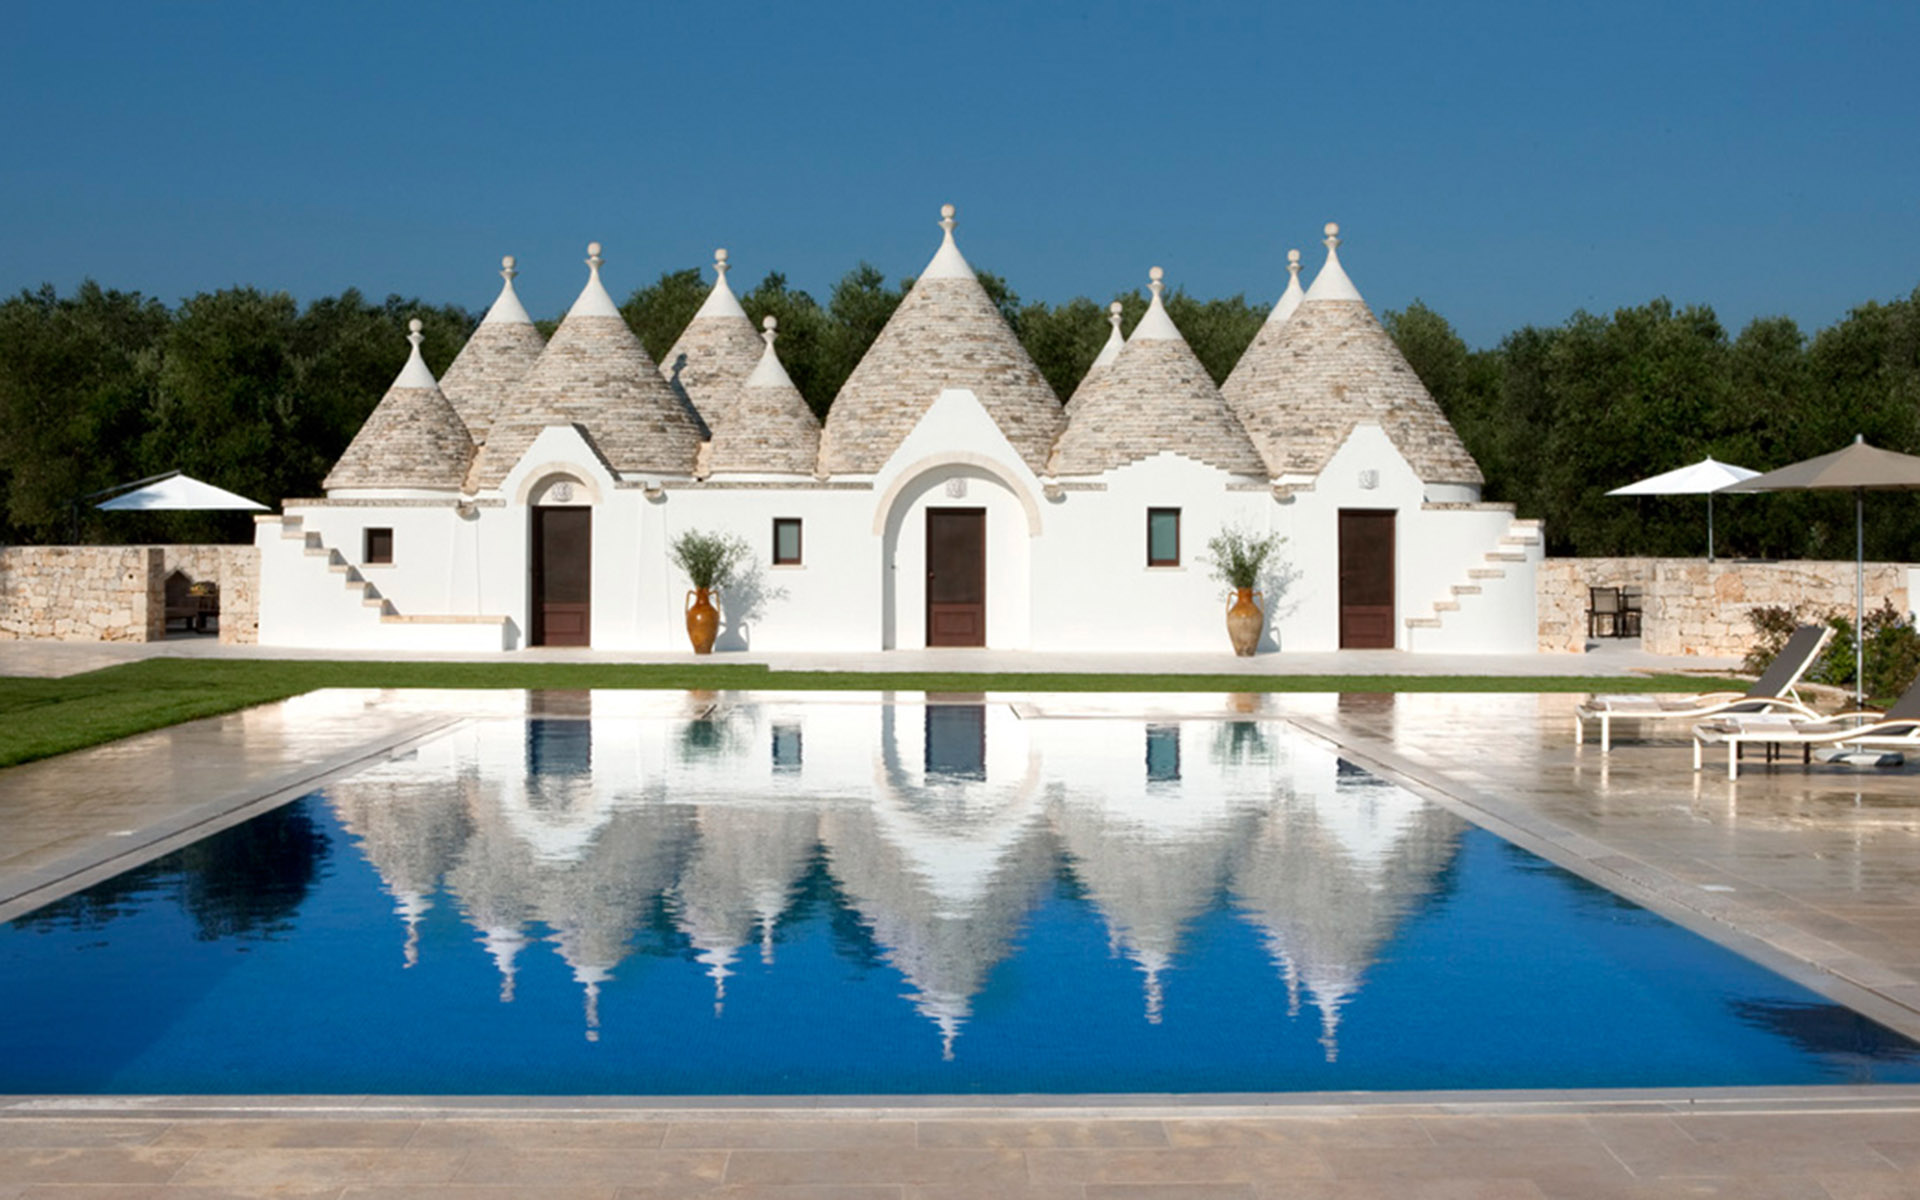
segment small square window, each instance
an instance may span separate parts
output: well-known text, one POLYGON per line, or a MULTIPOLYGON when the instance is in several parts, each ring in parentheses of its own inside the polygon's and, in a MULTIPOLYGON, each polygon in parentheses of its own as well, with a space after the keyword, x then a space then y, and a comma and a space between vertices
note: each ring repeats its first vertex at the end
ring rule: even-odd
POLYGON ((1180 731, 1178 726, 1148 726, 1146 732, 1146 774, 1149 782, 1167 782, 1178 781, 1181 777, 1180 764, 1180 731))
POLYGON ((364 543, 363 564, 391 564, 393 560, 393 530, 389 528, 369 528, 364 529, 364 543))
POLYGON ((798 772, 802 765, 802 729, 796 725, 774 725, 772 729, 772 741, 771 752, 773 769, 779 773, 798 772))
POLYGON ((774 544, 772 562, 776 565, 799 565, 802 561, 802 520, 797 518, 774 518, 773 531, 774 544))
POLYGON ((1180 508, 1149 508, 1148 513, 1147 546, 1147 566, 1178 566, 1180 562, 1180 508))

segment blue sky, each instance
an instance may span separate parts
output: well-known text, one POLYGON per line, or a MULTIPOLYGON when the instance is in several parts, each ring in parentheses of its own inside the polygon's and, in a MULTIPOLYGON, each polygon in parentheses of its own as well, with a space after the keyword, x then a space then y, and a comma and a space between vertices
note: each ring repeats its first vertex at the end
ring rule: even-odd
POLYGON ((556 315, 579 289, 585 242, 602 240, 616 296, 727 245, 747 286, 771 268, 818 295, 861 258, 897 277, 918 272, 937 245, 937 206, 958 204, 962 249, 1029 299, 1101 298, 1143 284, 1150 264, 1195 295, 1277 296, 1289 246, 1317 267, 1321 224, 1340 221, 1347 269, 1376 310, 1424 298, 1478 345, 1517 327, 1664 297, 1711 304, 1734 331, 1755 315, 1790 314, 1811 331, 1866 300, 1904 296, 1920 283, 1920 106, 1913 102, 1920 4, 1132 4, 95 4, 14 5, 0 54, 5 181, 0 197, 0 290, 94 279, 168 300, 239 282, 313 298, 353 286, 481 307, 492 298, 501 253, 521 258, 521 293, 535 315, 556 315))

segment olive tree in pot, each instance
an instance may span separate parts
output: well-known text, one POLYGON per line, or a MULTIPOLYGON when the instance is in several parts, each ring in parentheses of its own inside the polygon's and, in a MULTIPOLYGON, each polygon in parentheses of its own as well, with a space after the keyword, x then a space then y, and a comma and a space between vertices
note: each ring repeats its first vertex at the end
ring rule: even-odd
POLYGON ((736 535, 688 530, 677 536, 670 545, 670 554, 675 565, 686 575, 693 586, 686 599, 686 621, 689 638, 696 654, 710 654, 718 632, 719 613, 712 601, 712 593, 727 586, 737 569, 749 557, 750 551, 745 541, 736 535))
POLYGON ((1265 616, 1254 594, 1270 561, 1285 539, 1274 533, 1259 534, 1237 526, 1226 526, 1208 542, 1208 560, 1212 568, 1212 577, 1233 588, 1236 594, 1228 607, 1226 617, 1229 636, 1236 654, 1245 657, 1253 656, 1264 626, 1265 616))

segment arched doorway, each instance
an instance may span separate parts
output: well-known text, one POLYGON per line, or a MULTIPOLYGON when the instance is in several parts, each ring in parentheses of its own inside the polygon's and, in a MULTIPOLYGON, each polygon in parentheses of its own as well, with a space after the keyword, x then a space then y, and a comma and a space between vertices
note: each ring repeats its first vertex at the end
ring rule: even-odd
POLYGON ((1005 468, 959 455, 924 461, 900 476, 882 498, 876 512, 875 532, 883 536, 883 648, 970 646, 1015 649, 1027 647, 1031 639, 1031 541, 1039 532, 1039 506, 1005 468))
POLYGON ((544 481, 534 493, 529 511, 530 643, 534 646, 590 646, 592 574, 592 510, 581 482, 561 475, 544 481))

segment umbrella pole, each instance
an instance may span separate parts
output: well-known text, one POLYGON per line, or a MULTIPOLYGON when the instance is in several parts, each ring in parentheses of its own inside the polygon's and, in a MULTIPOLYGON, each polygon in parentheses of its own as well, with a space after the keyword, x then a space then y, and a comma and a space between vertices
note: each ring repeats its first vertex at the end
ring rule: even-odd
POLYGON ((1864 556, 1863 505, 1864 489, 1856 488, 1856 497, 1856 711, 1864 709, 1863 696, 1865 664, 1864 649, 1864 556))
POLYGON ((1708 491, 1708 516, 1709 538, 1709 551, 1708 560, 1711 565, 1715 560, 1713 510, 1713 493, 1708 491))

